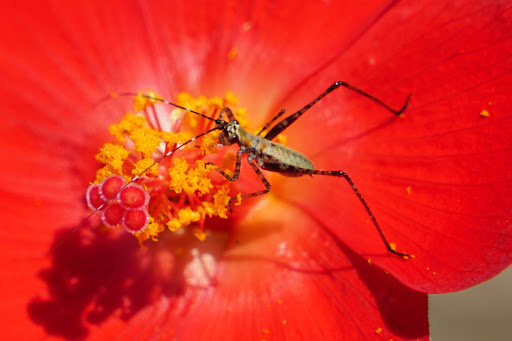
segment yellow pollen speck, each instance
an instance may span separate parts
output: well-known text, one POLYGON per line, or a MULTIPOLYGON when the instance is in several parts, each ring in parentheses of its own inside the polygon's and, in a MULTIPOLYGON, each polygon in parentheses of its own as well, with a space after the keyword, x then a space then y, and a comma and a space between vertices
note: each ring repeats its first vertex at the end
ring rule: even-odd
POLYGON ((287 320, 283 320, 281 321, 282 325, 286 325, 287 324, 287 320))
POLYGON ((378 328, 374 331, 378 334, 381 333, 383 329, 379 327, 380 328, 378 328))
POLYGON ((265 334, 270 334, 270 330, 266 329, 264 329, 263 332, 265 334))
POLYGON ((431 269, 429 268, 428 266, 426 269, 427 271, 431 269))
POLYGON ((412 187, 411 186, 407 186, 406 189, 407 194, 410 195, 412 192, 412 187))
POLYGON ((488 110, 484 109, 480 112, 480 116, 482 117, 489 118, 490 116, 490 114, 488 110))
POLYGON ((396 251, 396 244, 394 243, 389 243, 390 248, 394 251, 396 251))
POLYGON ((227 57, 229 60, 233 60, 238 54, 238 50, 235 48, 233 48, 228 51, 227 57))
POLYGON ((283 300, 282 299, 278 299, 277 302, 279 304, 283 304, 283 300))
POLYGON ((371 257, 370 259, 369 257, 367 261, 370 266, 372 263, 371 257))

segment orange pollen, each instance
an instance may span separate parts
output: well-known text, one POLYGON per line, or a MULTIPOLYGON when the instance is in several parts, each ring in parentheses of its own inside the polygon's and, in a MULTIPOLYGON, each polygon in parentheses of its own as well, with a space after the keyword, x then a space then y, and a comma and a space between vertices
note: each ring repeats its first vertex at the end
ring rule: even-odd
MULTIPOLYGON (((140 94, 134 98, 134 110, 137 114, 127 113, 121 121, 110 126, 109 133, 116 138, 114 142, 105 143, 95 158, 104 166, 97 171, 96 178, 87 191, 86 199, 89 207, 101 214, 105 224, 110 227, 123 227, 135 235, 141 245, 146 239, 158 240, 158 235, 167 229, 174 232, 191 226, 194 235, 201 241, 207 238, 208 234, 204 229, 205 219, 213 217, 228 218, 228 203, 232 196, 241 198, 240 194, 230 194, 229 182, 216 174, 215 167, 210 162, 222 166, 224 159, 233 159, 232 153, 217 149, 218 131, 212 132, 188 144, 162 159, 157 165, 155 161, 199 134, 216 126, 215 122, 156 100, 161 98, 155 92, 150 92, 145 95, 140 94)), ((238 105, 238 100, 234 94, 228 92, 225 97, 207 98, 203 96, 196 98, 183 92, 174 99, 176 104, 216 119, 223 108, 238 105)), ((246 113, 245 109, 236 109, 232 111, 241 126, 247 125, 246 113)))

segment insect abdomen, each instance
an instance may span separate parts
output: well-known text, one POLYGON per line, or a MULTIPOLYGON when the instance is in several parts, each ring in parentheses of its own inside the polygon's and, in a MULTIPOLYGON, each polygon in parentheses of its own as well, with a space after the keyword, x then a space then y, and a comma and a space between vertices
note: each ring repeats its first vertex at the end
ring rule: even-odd
POLYGON ((314 164, 306 157, 300 153, 292 149, 272 141, 248 133, 245 137, 243 145, 248 151, 248 155, 254 159, 260 167, 267 170, 279 172, 288 176, 298 176, 302 175, 300 169, 314 170, 314 164))

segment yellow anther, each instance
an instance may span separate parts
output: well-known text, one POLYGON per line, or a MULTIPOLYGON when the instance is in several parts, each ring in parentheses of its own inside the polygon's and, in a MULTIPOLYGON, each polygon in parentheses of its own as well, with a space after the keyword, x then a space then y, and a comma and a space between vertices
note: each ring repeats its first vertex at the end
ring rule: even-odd
POLYGON ((178 219, 184 226, 189 225, 193 222, 196 222, 200 220, 201 216, 198 212, 192 210, 192 209, 188 207, 184 209, 181 209, 178 213, 178 219))
POLYGON ((233 92, 229 91, 225 93, 225 106, 237 106, 239 103, 239 101, 237 97, 233 92))
POLYGON ((147 126, 147 122, 145 118, 139 115, 135 115, 127 113, 120 123, 109 125, 109 133, 117 138, 121 142, 126 142, 126 136, 130 134, 133 130, 142 128, 147 126))
POLYGON ((132 175, 136 176, 140 174, 146 170, 147 168, 151 166, 151 168, 143 175, 148 175, 157 176, 159 175, 158 164, 153 165, 154 161, 153 159, 148 157, 139 161, 136 163, 134 168, 132 171, 132 175))
POLYGON ((177 218, 173 218, 175 219, 172 219, 166 224, 170 231, 175 232, 183 226, 183 224, 181 224, 177 218))
POLYGON ((194 233, 195 237, 201 241, 203 241, 207 238, 208 234, 208 233, 198 228, 196 228, 195 230, 194 228, 194 233))
POLYGON ((146 240, 150 238, 154 241, 158 241, 158 234, 164 231, 164 226, 156 222, 154 217, 150 216, 148 225, 144 231, 135 234, 140 244, 146 240))
POLYGON ((101 178, 100 181, 109 176, 113 174, 122 174, 122 169, 125 159, 130 155, 130 151, 126 150, 123 146, 110 143, 106 143, 100 150, 100 152, 95 156, 96 160, 106 165, 97 173, 97 178, 101 178))
POLYGON ((190 169, 188 163, 184 158, 178 159, 177 158, 173 160, 174 166, 169 172, 170 178, 170 188, 177 193, 184 191, 189 194, 191 194, 197 191, 199 197, 209 192, 213 187, 211 180, 208 175, 212 166, 207 166, 203 160, 197 160, 195 168, 190 169))
POLYGON ((225 107, 224 102, 224 100, 220 97, 214 97, 208 100, 208 107, 212 107, 212 106, 217 108, 218 109, 222 109, 225 107))
POLYGON ((202 155, 206 155, 214 153, 217 151, 218 138, 220 134, 220 131, 215 131, 205 136, 202 141, 200 148, 202 155))
POLYGON ((237 120, 242 128, 246 129, 248 128, 248 124, 249 122, 247 118, 247 110, 244 108, 239 108, 234 111, 234 112, 235 119, 237 120))
POLYGON ((156 151, 161 142, 160 135, 159 131, 149 128, 140 128, 134 130, 130 135, 130 137, 134 143, 134 150, 143 153, 144 156, 148 157, 156 151))
POLYGON ((163 141, 167 142, 168 147, 170 148, 174 147, 175 144, 180 144, 185 142, 191 139, 193 136, 192 134, 185 132, 172 133, 161 131, 160 133, 160 137, 163 141))

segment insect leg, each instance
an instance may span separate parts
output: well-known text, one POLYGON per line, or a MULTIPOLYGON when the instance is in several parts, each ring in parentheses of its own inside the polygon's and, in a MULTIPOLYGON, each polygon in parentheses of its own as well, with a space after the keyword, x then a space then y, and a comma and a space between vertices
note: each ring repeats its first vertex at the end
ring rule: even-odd
MULTIPOLYGON (((248 161, 249 165, 251 166, 262 182, 265 186, 264 190, 242 195, 242 199, 262 195, 267 193, 271 190, 271 186, 267 179, 264 176, 260 169, 256 165, 253 161, 248 161)), ((238 180, 240 174, 241 164, 241 157, 245 150, 241 149, 237 153, 237 158, 233 175, 231 176, 223 170, 214 164, 208 163, 214 166, 217 171, 225 178, 229 181, 234 181, 238 180)), ((228 208, 231 213, 231 206, 234 200, 237 200, 237 197, 231 197, 228 204, 228 208)))
POLYGON ((219 119, 222 119, 223 114, 226 113, 227 117, 228 117, 228 121, 232 121, 235 120, 235 117, 232 111, 229 107, 226 107, 222 109, 219 115, 219 119))
POLYGON ((388 241, 385 236, 381 228, 371 210, 352 180, 345 172, 341 171, 333 171, 311 170, 304 170, 304 173, 314 175, 321 175, 341 177, 345 179, 348 183, 354 192, 357 196, 364 207, 377 230, 388 251, 393 254, 397 255, 401 257, 410 257, 410 255, 405 253, 399 252, 393 249, 388 241))
MULTIPOLYGON (((272 187, 261 171, 254 162, 255 161, 250 161, 248 160, 249 165, 251 166, 262 182, 265 186, 265 188, 266 189, 255 192, 242 195, 242 199, 258 196, 268 193, 271 189, 272 187)), ((231 197, 229 202, 228 207, 231 213, 231 206, 233 201, 238 199, 236 198, 238 197, 231 197)))
POLYGON ((230 175, 226 172, 216 165, 212 163, 207 163, 207 165, 211 165, 225 178, 229 181, 237 181, 239 177, 240 173, 241 165, 241 158, 244 151, 245 150, 239 149, 237 153, 235 166, 232 177, 231 175, 230 175))
POLYGON ((283 109, 278 113, 268 122, 265 125, 256 135, 259 136, 266 130, 280 117, 284 114, 286 110, 284 109, 283 109))
POLYGON ((284 119, 271 129, 264 138, 271 140, 283 131, 294 122, 303 114, 310 108, 330 93, 340 87, 344 87, 357 93, 373 101, 382 106, 395 115, 398 116, 404 112, 408 105, 411 94, 408 95, 404 104, 401 109, 397 110, 393 109, 377 98, 371 95, 366 92, 355 87, 347 83, 342 81, 337 81, 315 99, 298 111, 288 117, 284 119))

